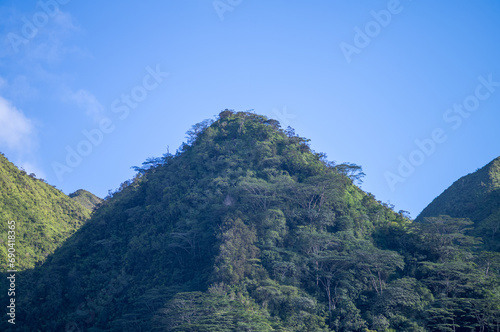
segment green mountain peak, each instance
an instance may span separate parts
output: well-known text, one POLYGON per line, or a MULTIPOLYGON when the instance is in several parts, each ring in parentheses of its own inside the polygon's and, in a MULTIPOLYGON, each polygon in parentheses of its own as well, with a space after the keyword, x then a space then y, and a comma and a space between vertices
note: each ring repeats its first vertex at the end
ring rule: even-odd
POLYGON ((98 207, 103 201, 104 200, 100 198, 88 191, 83 189, 80 189, 68 195, 72 199, 91 211, 92 211, 98 207))
MULTIPOLYGON (((6 244, 8 237, 8 222, 12 221, 15 225, 16 253, 15 269, 20 270, 34 267, 37 263, 41 263, 51 254, 72 234, 87 221, 91 212, 76 203, 63 193, 52 186, 19 169, 0 153, 0 241, 6 244)), ((7 270, 8 255, 6 245, 1 245, 0 250, 0 266, 3 271, 7 270)))
POLYGON ((416 219, 416 221, 421 221, 426 217, 433 217, 441 215, 448 215, 452 217, 468 218, 474 222, 475 234, 482 237, 488 249, 499 251, 500 247, 500 243, 497 230, 500 225, 500 156, 483 167, 474 172, 462 177, 456 181, 425 208, 416 219))
MULTIPOLYGON (((307 139, 297 136, 291 128, 283 130, 277 121, 253 113, 224 110, 215 121, 203 121, 188 130, 188 140, 176 153, 146 160, 132 180, 126 181, 97 208, 90 219, 40 266, 15 276, 23 286, 16 297, 17 323, 25 330, 153 331, 346 331, 446 331, 455 326, 493 328, 498 325, 500 255, 473 251, 478 240, 468 234, 472 222, 461 218, 441 217, 431 218, 422 223, 413 223, 401 213, 397 213, 354 184, 363 174, 358 165, 329 163, 323 154, 312 151, 307 139)), ((5 320, 0 322, 0 330, 9 327, 5 320)))
MULTIPOLYGON (((372 259, 387 257, 387 277, 401 266, 402 258, 397 254, 378 249, 370 242, 373 232, 384 225, 402 225, 408 222, 406 218, 384 206, 354 185, 352 179, 359 175, 360 168, 353 165, 335 165, 324 160, 324 155, 315 153, 310 148, 307 140, 280 128, 278 122, 253 113, 224 111, 216 121, 205 121, 194 126, 188 133, 188 140, 175 155, 169 154, 145 162, 134 179, 126 182, 95 211, 90 221, 80 229, 40 268, 23 276, 36 286, 30 296, 20 296, 22 315, 33 330, 42 326, 47 330, 60 330, 70 321, 81 329, 93 328, 123 330, 138 324, 146 331, 156 327, 179 330, 185 325, 188 330, 196 328, 178 316, 184 302, 192 303, 187 310, 209 306, 209 310, 192 312, 199 317, 192 323, 207 327, 215 323, 235 331, 245 324, 249 329, 265 331, 305 329, 309 325, 324 329, 324 287, 321 281, 304 270, 312 255, 325 254, 337 247, 339 259, 344 260, 363 248, 368 248, 372 259), (290 313, 281 312, 277 305, 281 301, 291 308, 290 313), (51 306, 39 306, 40 300, 51 302, 51 306), (49 278, 55 287, 48 287, 44 284, 49 278)), ((378 287, 384 288, 385 276, 378 287)))

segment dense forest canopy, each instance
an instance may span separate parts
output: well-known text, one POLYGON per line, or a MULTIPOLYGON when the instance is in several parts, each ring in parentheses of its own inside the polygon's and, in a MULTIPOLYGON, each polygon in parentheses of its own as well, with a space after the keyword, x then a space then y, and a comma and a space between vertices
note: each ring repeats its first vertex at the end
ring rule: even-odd
MULTIPOLYGON (((137 175, 108 196, 88 221, 39 267, 22 273, 18 283, 33 286, 20 289, 18 299, 18 328, 27 331, 153 331, 497 331, 500 324, 500 254, 486 250, 473 231, 474 223, 465 217, 437 215, 413 223, 403 211, 396 212, 356 186, 364 175, 359 165, 330 163, 324 154, 313 152, 307 139, 297 136, 292 128, 282 129, 277 121, 253 113, 224 110, 216 120, 197 123, 188 133, 188 140, 176 153, 148 159, 142 166, 135 168, 137 175)), ((2 321, 4 329, 13 328, 2 321)))

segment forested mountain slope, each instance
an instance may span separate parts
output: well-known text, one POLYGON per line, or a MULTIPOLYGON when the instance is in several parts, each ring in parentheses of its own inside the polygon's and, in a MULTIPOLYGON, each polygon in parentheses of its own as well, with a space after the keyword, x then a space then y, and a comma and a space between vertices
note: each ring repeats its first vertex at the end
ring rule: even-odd
MULTIPOLYGON (((31 331, 335 331, 493 331, 500 322, 499 258, 493 254, 474 251, 477 239, 464 234, 471 224, 466 220, 445 217, 414 224, 402 214, 396 213, 354 185, 362 170, 353 164, 336 165, 326 161, 325 156, 312 151, 306 139, 297 136, 291 129, 281 130, 277 121, 251 113, 226 111, 214 122, 206 121, 192 127, 187 143, 175 154, 147 160, 134 179, 126 182, 96 210, 91 219, 40 267, 19 276, 20 289, 18 296, 17 328, 31 331)), ((0 322, 2 330, 14 327, 0 322)))
POLYGON ((481 237, 489 250, 500 251, 500 156, 479 170, 465 176, 456 181, 423 210, 416 220, 421 221, 425 217, 444 215, 460 218, 468 218, 474 222, 475 230, 474 234, 481 237))
POLYGON ((12 164, 4 155, 0 153, 0 243, 0 267, 1 271, 7 270, 7 261, 8 257, 7 248, 9 222, 15 227, 16 247, 16 259, 15 266, 17 270, 21 270, 34 267, 37 262, 41 262, 58 247, 90 217, 90 211, 76 203, 63 193, 39 179, 35 178, 33 174, 29 175, 12 164))

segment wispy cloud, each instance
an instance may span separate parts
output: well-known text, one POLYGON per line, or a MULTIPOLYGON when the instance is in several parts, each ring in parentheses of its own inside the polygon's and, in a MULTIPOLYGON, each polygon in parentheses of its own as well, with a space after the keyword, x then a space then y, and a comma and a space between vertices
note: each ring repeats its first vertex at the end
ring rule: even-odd
POLYGON ((58 8, 54 17, 54 21, 59 27, 64 29, 66 31, 80 31, 80 28, 75 24, 73 19, 71 15, 67 12, 62 11, 58 8))
POLYGON ((68 45, 68 41, 74 34, 82 31, 69 12, 63 11, 59 5, 51 7, 49 11, 38 3, 30 12, 21 13, 15 12, 8 12, 0 10, 0 18, 4 24, 0 38, 3 39, 4 45, 0 50, 0 57, 11 57, 25 64, 26 62, 45 63, 55 63, 59 62, 69 55, 80 57, 86 57, 90 56, 88 52, 74 45, 68 45))
POLYGON ((80 89, 75 92, 68 90, 66 94, 65 98, 71 102, 75 102, 79 109, 83 110, 87 116, 91 117, 95 121, 99 121, 102 117, 105 110, 104 106, 103 106, 93 94, 88 91, 84 89, 80 89))
POLYGON ((15 102, 17 100, 23 100, 25 101, 39 96, 39 92, 37 88, 30 82, 27 76, 23 75, 19 75, 8 81, 10 82, 4 81, 6 87, 4 96, 15 102))
POLYGON ((16 108, 7 100, 0 96, 0 147, 3 146, 21 153, 28 151, 33 147, 34 139, 34 127, 33 122, 24 115, 22 111, 16 108))
POLYGON ((64 12, 58 9, 52 19, 52 23, 39 32, 39 35, 26 45, 27 49, 26 56, 32 60, 37 61, 44 61, 50 63, 59 62, 68 55, 88 56, 88 53, 75 46, 70 46, 64 41, 75 33, 82 31, 74 22, 70 13, 64 12))

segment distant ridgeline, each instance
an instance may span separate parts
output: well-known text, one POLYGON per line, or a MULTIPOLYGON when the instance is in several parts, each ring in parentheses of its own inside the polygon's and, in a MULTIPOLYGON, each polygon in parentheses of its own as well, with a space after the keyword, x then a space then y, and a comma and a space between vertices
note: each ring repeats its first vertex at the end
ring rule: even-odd
POLYGON ((42 262, 51 254, 90 217, 91 211, 75 202, 63 193, 42 180, 36 179, 34 174, 29 175, 12 164, 4 155, 0 153, 0 243, 0 267, 1 271, 7 270, 7 262, 8 256, 6 244, 8 237, 8 222, 11 221, 15 224, 16 258, 15 266, 17 270, 22 270, 35 267, 36 263, 42 262))
POLYGON ((444 215, 459 218, 468 218, 474 222, 474 230, 471 234, 482 238, 486 249, 494 251, 500 251, 500 156, 482 168, 473 173, 466 175, 455 182, 421 212, 415 221, 423 221, 425 217, 444 215))
MULTIPOLYGON (((500 322, 499 258, 497 254, 478 250, 478 240, 467 233, 472 223, 461 218, 439 217, 415 224, 402 213, 397 213, 355 185, 363 175, 360 166, 328 162, 325 155, 311 150, 308 139, 297 136, 291 128, 281 129, 278 122, 257 114, 225 110, 216 120, 199 123, 188 132, 188 141, 176 153, 149 159, 140 167, 136 167, 137 175, 104 201, 88 221, 38 268, 20 273, 15 327, 29 331, 372 331, 495 331, 500 322)), ((0 330, 13 329, 6 321, 0 321, 0 330)))
POLYGON ((77 202, 84 207, 92 211, 98 207, 103 201, 104 200, 100 198, 88 191, 81 189, 80 189, 75 192, 71 194, 67 195, 72 199, 77 202))

